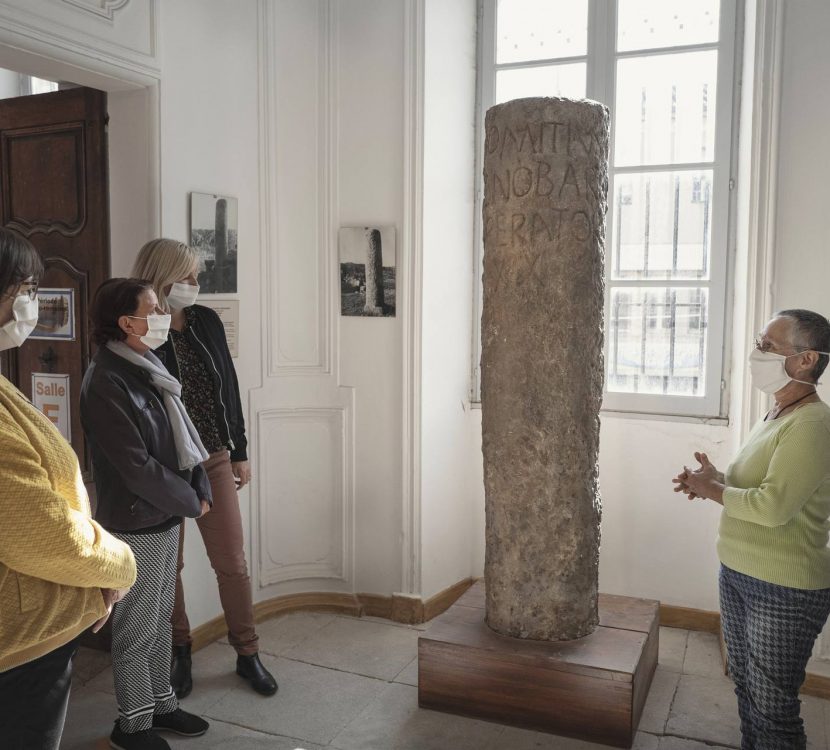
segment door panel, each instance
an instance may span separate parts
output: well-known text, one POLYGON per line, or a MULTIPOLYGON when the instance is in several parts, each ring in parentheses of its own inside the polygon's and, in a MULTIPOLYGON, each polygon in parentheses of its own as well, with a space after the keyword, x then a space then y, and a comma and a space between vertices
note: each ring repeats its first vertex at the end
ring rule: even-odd
POLYGON ((46 291, 40 295, 41 325, 20 349, 3 353, 2 370, 28 397, 32 397, 32 374, 68 376, 68 398, 55 404, 44 403, 60 389, 53 382, 67 383, 65 378, 41 378, 41 391, 36 396, 51 416, 64 409, 63 420, 88 481, 91 468, 79 419, 79 396, 82 377, 89 362, 91 347, 88 316, 91 297, 101 282, 109 276, 109 231, 106 134, 106 93, 82 88, 0 101, 0 222, 28 238, 40 252, 46 269, 39 286, 46 291))

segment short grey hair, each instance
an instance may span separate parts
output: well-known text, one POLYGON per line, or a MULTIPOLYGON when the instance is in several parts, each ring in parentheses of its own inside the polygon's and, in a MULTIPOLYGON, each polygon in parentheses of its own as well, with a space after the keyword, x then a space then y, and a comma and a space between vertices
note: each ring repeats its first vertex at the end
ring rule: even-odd
POLYGON ((790 309, 777 312, 776 317, 785 317, 793 320, 794 347, 819 352, 819 358, 810 375, 816 382, 824 372, 830 360, 826 352, 830 352, 830 321, 825 317, 813 311, 802 309, 790 309))

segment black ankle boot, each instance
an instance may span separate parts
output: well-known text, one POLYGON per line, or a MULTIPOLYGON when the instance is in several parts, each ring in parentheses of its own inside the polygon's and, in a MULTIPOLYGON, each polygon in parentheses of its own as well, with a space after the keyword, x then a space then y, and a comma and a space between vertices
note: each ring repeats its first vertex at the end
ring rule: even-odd
POLYGON ((191 660, 191 643, 183 645, 174 645, 171 666, 171 670, 170 683, 178 699, 186 697, 192 691, 191 660))
POLYGON ((276 681, 261 662, 257 653, 248 656, 238 655, 236 669, 236 673, 248 680, 255 691, 263 695, 270 696, 277 692, 278 686, 276 681))

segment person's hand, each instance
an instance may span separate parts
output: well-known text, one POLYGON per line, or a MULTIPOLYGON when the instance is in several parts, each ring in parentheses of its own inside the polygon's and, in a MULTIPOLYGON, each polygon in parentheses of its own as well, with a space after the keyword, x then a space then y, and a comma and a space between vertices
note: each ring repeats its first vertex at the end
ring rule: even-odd
POLYGON ((201 512, 198 518, 205 516, 209 512, 211 507, 207 500, 201 500, 201 512))
POLYGON ((231 468, 237 484, 237 489, 243 488, 251 480, 251 472, 249 462, 245 459, 244 461, 231 462, 231 468))
POLYGON ((709 460, 707 454, 700 452, 695 452, 695 458, 700 463, 700 468, 693 471, 687 467, 684 467, 685 476, 683 482, 688 489, 697 496, 703 498, 713 498, 713 492, 722 479, 722 475, 709 460))
POLYGON ((684 470, 671 480, 676 485, 673 489, 674 492, 682 492, 686 494, 689 500, 694 500, 697 496, 689 487, 686 480, 687 480, 689 473, 688 469, 684 468, 684 470))
POLYGON ((129 587, 125 589, 101 589, 102 597, 107 608, 107 613, 92 625, 92 632, 96 633, 102 628, 109 618, 114 604, 124 598, 129 591, 129 587))

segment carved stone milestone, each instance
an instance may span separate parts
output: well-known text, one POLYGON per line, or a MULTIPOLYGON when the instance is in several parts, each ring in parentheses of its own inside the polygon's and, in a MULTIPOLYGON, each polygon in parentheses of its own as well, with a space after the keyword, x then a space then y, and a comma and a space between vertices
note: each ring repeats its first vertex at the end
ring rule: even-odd
POLYGON ((222 278, 222 274, 227 263, 228 233, 228 221, 227 200, 224 198, 220 198, 216 201, 215 208, 215 261, 218 272, 217 278, 222 278))
POLYGON ((539 640, 569 640, 590 634, 598 624, 597 595, 601 504, 598 487, 599 414, 603 382, 604 253, 609 123, 608 109, 600 103, 553 98, 527 98, 498 105, 487 111, 484 168, 484 282, 481 373, 483 450, 486 499, 486 622, 502 635, 539 640))
POLYGON ((365 233, 367 244, 367 255, 365 269, 366 298, 364 309, 364 314, 368 315, 383 316, 384 302, 382 251, 382 240, 380 230, 366 227, 365 233))

